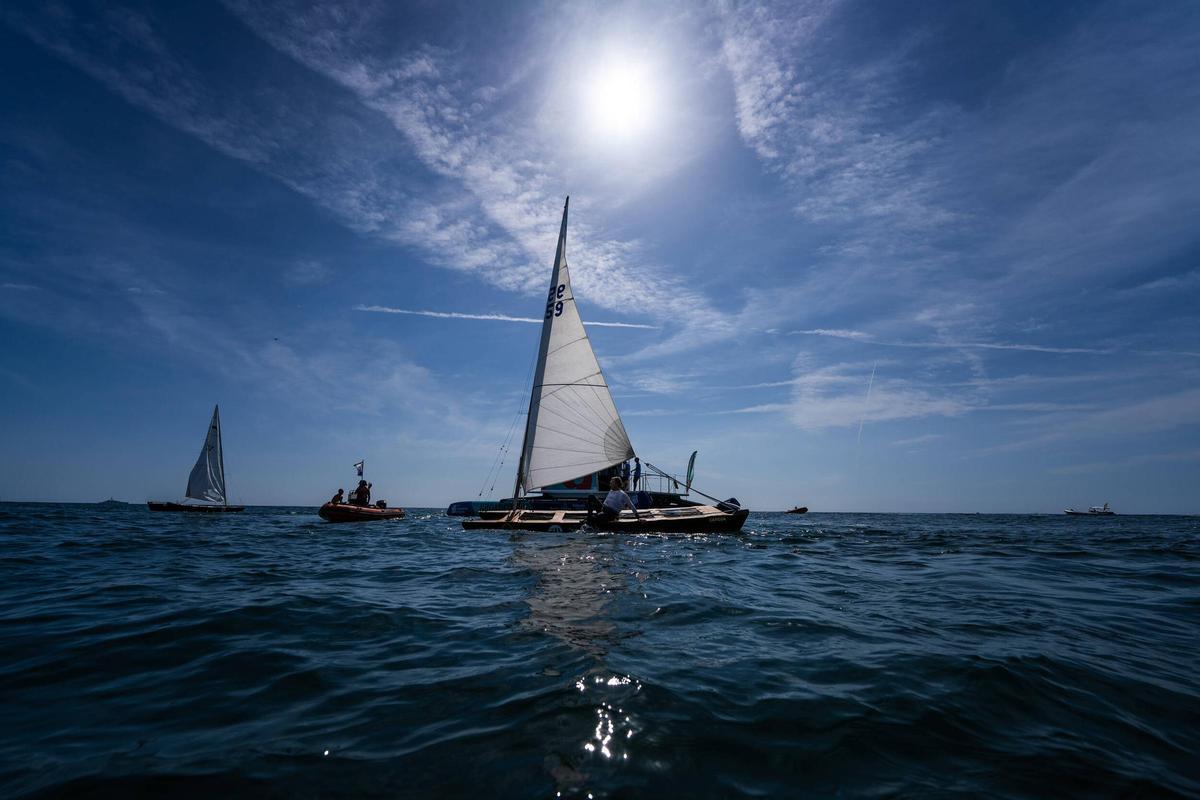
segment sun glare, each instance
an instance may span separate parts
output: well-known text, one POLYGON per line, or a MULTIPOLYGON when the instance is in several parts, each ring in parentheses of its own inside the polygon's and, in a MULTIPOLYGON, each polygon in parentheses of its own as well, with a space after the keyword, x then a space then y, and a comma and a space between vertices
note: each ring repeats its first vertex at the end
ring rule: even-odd
POLYGON ((600 137, 626 142, 644 134, 652 127, 655 115, 655 94, 651 71, 643 64, 621 60, 614 60, 596 71, 586 85, 586 104, 592 130, 600 137))

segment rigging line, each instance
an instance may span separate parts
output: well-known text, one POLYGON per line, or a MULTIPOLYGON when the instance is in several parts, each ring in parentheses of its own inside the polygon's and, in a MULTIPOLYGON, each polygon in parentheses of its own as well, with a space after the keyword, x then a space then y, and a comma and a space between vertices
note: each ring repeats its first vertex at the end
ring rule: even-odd
MULTIPOLYGON (((493 467, 485 478, 485 485, 490 481, 491 488, 489 492, 494 488, 495 482, 499 475, 507 458, 515 432, 515 428, 517 423, 523 415, 522 410, 518 409, 514 416, 507 434, 501 445, 493 464, 493 467)), ((482 488, 479 496, 482 496, 482 488)))
POLYGON ((605 396, 600 393, 595 385, 587 384, 584 388, 591 388, 590 396, 585 392, 578 392, 574 398, 599 416, 601 412, 608 420, 610 428, 612 422, 616 421, 619 416, 609 394, 606 402, 605 396))
MULTIPOLYGON (((615 406, 615 402, 611 398, 611 392, 609 395, 609 405, 610 403, 613 411, 609 414, 610 420, 610 430, 612 422, 616 422, 621 425, 623 431, 623 425, 620 420, 620 416, 615 406)), ((608 412, 608 408, 599 392, 593 386, 593 395, 598 403, 608 412)))
POLYGON ((578 381, 567 383, 545 383, 539 384, 534 388, 555 387, 563 387, 574 386, 600 388, 607 388, 607 385, 602 383, 598 384, 582 383, 578 381))
POLYGON ((589 423, 594 425, 593 432, 602 437, 606 437, 612 426, 613 418, 609 410, 602 405, 598 407, 589 402, 587 398, 577 395, 565 397, 561 396, 556 398, 556 402, 564 408, 573 411, 580 419, 587 419, 589 423))
POLYGON ((554 433, 560 436, 572 439, 589 445, 598 446, 602 446, 603 439, 603 435, 597 434, 593 431, 583 429, 579 426, 567 425, 565 430, 549 425, 545 425, 539 424, 539 430, 554 433))
POLYGON ((596 462, 585 462, 561 465, 556 465, 555 469, 564 469, 574 471, 575 478, 563 478, 552 474, 546 478, 539 477, 540 473, 549 471, 553 468, 545 468, 530 470, 530 488, 538 488, 547 486, 567 480, 574 480, 580 477, 584 477, 613 465, 602 461, 596 462))
POLYGON ((502 468, 514 433, 516 424, 522 415, 522 411, 518 410, 513 419, 494 460, 486 475, 477 497, 481 497, 486 488, 489 492, 494 489, 495 481, 494 472, 497 477, 502 468), (488 489, 489 481, 492 489, 488 489))
POLYGON ((871 392, 878 362, 876 361, 873 366, 868 385, 863 409, 858 428, 856 443, 856 467, 855 472, 857 480, 861 451, 861 440, 864 422, 870 400, 871 392))
POLYGON ((539 388, 552 387, 556 391, 562 388, 572 386, 579 386, 588 385, 584 382, 596 377, 597 373, 592 373, 582 376, 571 381, 551 383, 544 383, 538 384, 535 388, 539 388))
POLYGON ((615 409, 611 409, 609 405, 604 403, 603 399, 596 395, 600 405, 593 404, 583 392, 569 392, 552 395, 553 402, 573 411, 583 419, 590 423, 600 419, 604 423, 600 429, 596 431, 602 437, 613 422, 615 409))
POLYGON ((595 375, 590 375, 579 378, 578 380, 566 383, 543 384, 544 387, 552 387, 550 391, 542 392, 541 399, 551 398, 557 393, 573 387, 586 388, 590 387, 595 388, 608 388, 603 384, 591 384, 583 382, 595 375))
POLYGON ((536 468, 529 471, 531 483, 530 488, 540 488, 544 486, 557 481, 548 481, 545 483, 535 482, 541 479, 535 479, 534 475, 541 472, 546 471, 570 468, 585 468, 585 470, 576 477, 580 477, 590 472, 594 472, 622 462, 611 462, 604 460, 599 461, 594 461, 573 463, 557 465, 550 467, 536 468))
POLYGON ((490 482, 494 485, 494 480, 492 480, 492 473, 498 470, 507 452, 517 424, 522 414, 522 409, 519 407, 512 419, 510 426, 490 467, 486 475, 478 496, 482 496, 484 490, 490 482))
MULTIPOLYGON (((488 490, 489 496, 493 490, 505 462, 515 429, 516 423, 525 412, 527 402, 526 398, 530 396, 532 389, 523 392, 518 399, 518 407, 508 432, 497 454, 498 464, 496 459, 493 463, 495 475, 490 468, 484 480, 486 486, 490 477, 491 484, 488 490)), ((537 356, 536 350, 528 363, 526 378, 521 386, 525 387, 532 385, 537 356)), ((478 496, 482 496, 482 486, 480 492, 478 496)))
POLYGON ((573 420, 565 415, 559 410, 551 406, 541 406, 540 411, 548 412, 558 417, 570 425, 577 425, 597 436, 603 438, 605 431, 593 426, 589 420, 578 412, 578 410, 564 404, 561 404, 564 409, 573 413, 577 419, 573 420))
POLYGON ((608 392, 600 392, 598 388, 590 386, 578 392, 573 394, 572 398, 575 402, 584 404, 595 413, 604 415, 610 425, 619 415, 608 392), (591 389, 590 393, 585 389, 591 389))
POLYGON ((548 350, 547 354, 547 358, 552 355, 572 345, 582 341, 587 341, 587 335, 580 337, 561 344, 552 350, 548 350))
MULTIPOLYGON (((543 384, 536 388, 547 386, 555 387, 551 392, 543 392, 540 399, 544 400, 553 396, 564 389, 574 386, 587 387, 589 384, 580 383, 580 381, 586 380, 594 376, 596 372, 591 375, 585 376, 574 382, 557 384, 543 384)), ((605 384, 603 388, 608 388, 605 384)))
MULTIPOLYGON (((559 452, 569 453, 577 455, 589 455, 598 456, 601 454, 595 454, 568 448, 545 445, 537 445, 535 444, 532 449, 559 452)), ((606 460, 607 456, 603 456, 586 463, 593 463, 606 460)), ((556 468, 564 465, 552 465, 548 467, 542 467, 539 469, 556 468)))
POLYGON ((547 426, 538 426, 544 430, 549 431, 574 440, 599 447, 603 447, 603 442, 600 440, 591 439, 572 433, 547 426))
MULTIPOLYGON (((603 399, 597 390, 600 388, 609 388, 604 385, 588 384, 584 383, 561 384, 558 388, 541 396, 543 400, 554 398, 561 392, 569 388, 577 388, 584 389, 591 388, 595 397, 600 400, 601 404, 604 405, 603 399)), ((577 398, 582 398, 583 392, 572 395, 577 398)))
POLYGON ((547 397, 564 388, 574 386, 600 388, 608 388, 607 384, 603 381, 602 373, 598 370, 597 371, 581 376, 573 381, 560 383, 547 383, 539 384, 533 388, 556 387, 553 391, 542 396, 547 397), (584 382, 599 376, 602 382, 598 384, 584 382))

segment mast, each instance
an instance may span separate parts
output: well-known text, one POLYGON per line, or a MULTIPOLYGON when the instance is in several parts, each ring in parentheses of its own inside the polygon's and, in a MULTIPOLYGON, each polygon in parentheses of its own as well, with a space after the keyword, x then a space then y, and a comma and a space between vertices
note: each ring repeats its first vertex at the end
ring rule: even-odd
POLYGON ((219 404, 214 406, 214 422, 216 430, 216 438, 221 481, 222 500, 223 506, 228 506, 227 487, 223 457, 223 446, 220 423, 219 412, 219 404))

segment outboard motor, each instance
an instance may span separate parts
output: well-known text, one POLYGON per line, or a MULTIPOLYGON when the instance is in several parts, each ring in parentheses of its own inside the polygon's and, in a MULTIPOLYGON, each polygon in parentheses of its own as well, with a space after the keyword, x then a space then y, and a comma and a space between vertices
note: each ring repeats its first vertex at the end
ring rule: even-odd
POLYGON ((739 510, 741 507, 739 501, 735 498, 730 498, 717 504, 717 508, 722 511, 727 513, 739 510))

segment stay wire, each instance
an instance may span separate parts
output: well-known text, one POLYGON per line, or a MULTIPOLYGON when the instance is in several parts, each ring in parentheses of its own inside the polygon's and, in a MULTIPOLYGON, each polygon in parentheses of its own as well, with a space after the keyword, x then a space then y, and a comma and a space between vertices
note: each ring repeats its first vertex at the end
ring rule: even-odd
POLYGON ((492 466, 488 471, 477 497, 482 497, 485 486, 490 496, 501 473, 508 454, 517 421, 528 412, 523 407, 532 388, 533 372, 537 357, 536 351, 529 364, 526 379, 523 385, 528 388, 519 400, 519 405, 508 431, 493 462, 492 466))

